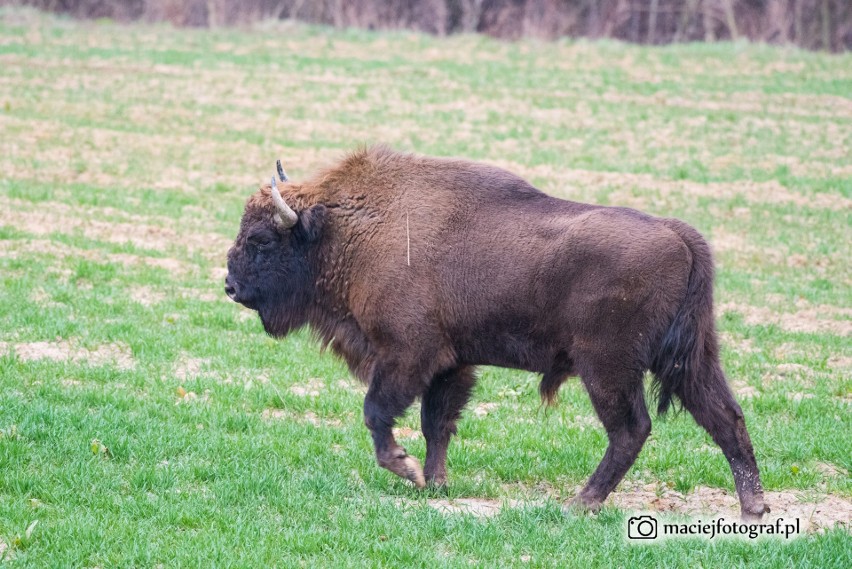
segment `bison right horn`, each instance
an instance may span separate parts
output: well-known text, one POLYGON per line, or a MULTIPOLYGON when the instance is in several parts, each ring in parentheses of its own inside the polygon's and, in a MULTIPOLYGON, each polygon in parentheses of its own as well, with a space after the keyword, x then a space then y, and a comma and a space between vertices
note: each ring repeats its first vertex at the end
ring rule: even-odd
POLYGON ((275 223, 282 229, 288 229, 294 226, 298 222, 298 217, 295 211, 286 204, 277 187, 274 175, 271 180, 271 196, 274 204, 278 212, 274 216, 275 223))

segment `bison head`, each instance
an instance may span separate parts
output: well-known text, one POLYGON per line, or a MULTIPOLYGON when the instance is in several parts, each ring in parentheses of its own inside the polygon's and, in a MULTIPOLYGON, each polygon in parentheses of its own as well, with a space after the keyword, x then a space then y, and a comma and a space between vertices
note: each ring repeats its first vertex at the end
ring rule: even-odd
MULTIPOLYGON (((316 277, 311 266, 311 251, 320 237, 326 209, 320 204, 297 211, 288 206, 273 177, 271 184, 263 186, 247 201, 237 238, 228 253, 228 274, 225 280, 225 292, 231 299, 257 311, 267 333, 274 336, 282 336, 306 323, 307 310, 313 302, 316 277)), ((282 182, 288 181, 279 162, 279 175, 282 182)))

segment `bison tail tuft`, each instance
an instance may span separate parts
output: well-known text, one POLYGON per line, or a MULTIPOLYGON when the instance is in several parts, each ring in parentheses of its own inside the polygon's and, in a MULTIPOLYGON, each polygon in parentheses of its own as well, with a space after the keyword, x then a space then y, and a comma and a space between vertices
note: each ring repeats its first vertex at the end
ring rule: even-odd
POLYGON ((687 383, 699 382, 707 368, 706 364, 715 358, 718 350, 716 343, 712 293, 714 273, 712 255, 708 245, 698 232, 689 226, 676 220, 670 220, 670 226, 683 240, 692 255, 692 265, 688 281, 686 295, 673 320, 664 335, 650 368, 655 377, 655 387, 658 397, 658 413, 663 416, 671 405, 675 396, 682 392, 687 383))

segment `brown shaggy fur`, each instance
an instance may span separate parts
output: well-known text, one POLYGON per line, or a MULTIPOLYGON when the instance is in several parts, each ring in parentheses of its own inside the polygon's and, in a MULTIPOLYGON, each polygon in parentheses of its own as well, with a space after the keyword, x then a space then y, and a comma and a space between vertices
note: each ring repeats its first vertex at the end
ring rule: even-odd
POLYGON ((541 396, 551 402, 567 376, 579 374, 611 441, 603 460, 576 501, 593 509, 613 490, 634 461, 651 429, 641 378, 650 369, 659 385, 661 413, 675 396, 720 445, 731 465, 744 516, 760 516, 767 510, 752 449, 740 409, 731 394, 719 363, 712 309, 713 262, 707 244, 695 230, 678 220, 656 218, 634 210, 576 203, 550 197, 509 172, 484 164, 403 154, 381 146, 360 150, 305 182, 279 185, 286 202, 300 215, 298 225, 285 231, 275 227, 269 185, 248 200, 239 235, 229 254, 228 294, 258 311, 267 332, 278 337, 306 324, 369 386, 364 411, 380 465, 421 485, 420 464, 392 439, 391 425, 417 397, 422 398, 422 426, 427 443, 426 480, 445 483, 446 447, 475 381, 475 365, 494 365, 542 373, 541 396))

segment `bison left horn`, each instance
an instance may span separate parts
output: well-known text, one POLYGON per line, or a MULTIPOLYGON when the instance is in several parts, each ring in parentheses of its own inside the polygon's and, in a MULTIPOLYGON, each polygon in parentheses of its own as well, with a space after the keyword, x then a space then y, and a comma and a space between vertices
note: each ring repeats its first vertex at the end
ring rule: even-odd
POLYGON ((271 180, 271 195, 273 202, 276 207, 277 212, 274 216, 274 220, 281 229, 288 229, 294 226, 298 222, 298 217, 295 211, 286 204, 277 187, 274 175, 271 180))
POLYGON ((281 182, 287 182, 289 178, 288 177, 282 166, 280 159, 278 159, 276 164, 279 178, 281 182))

